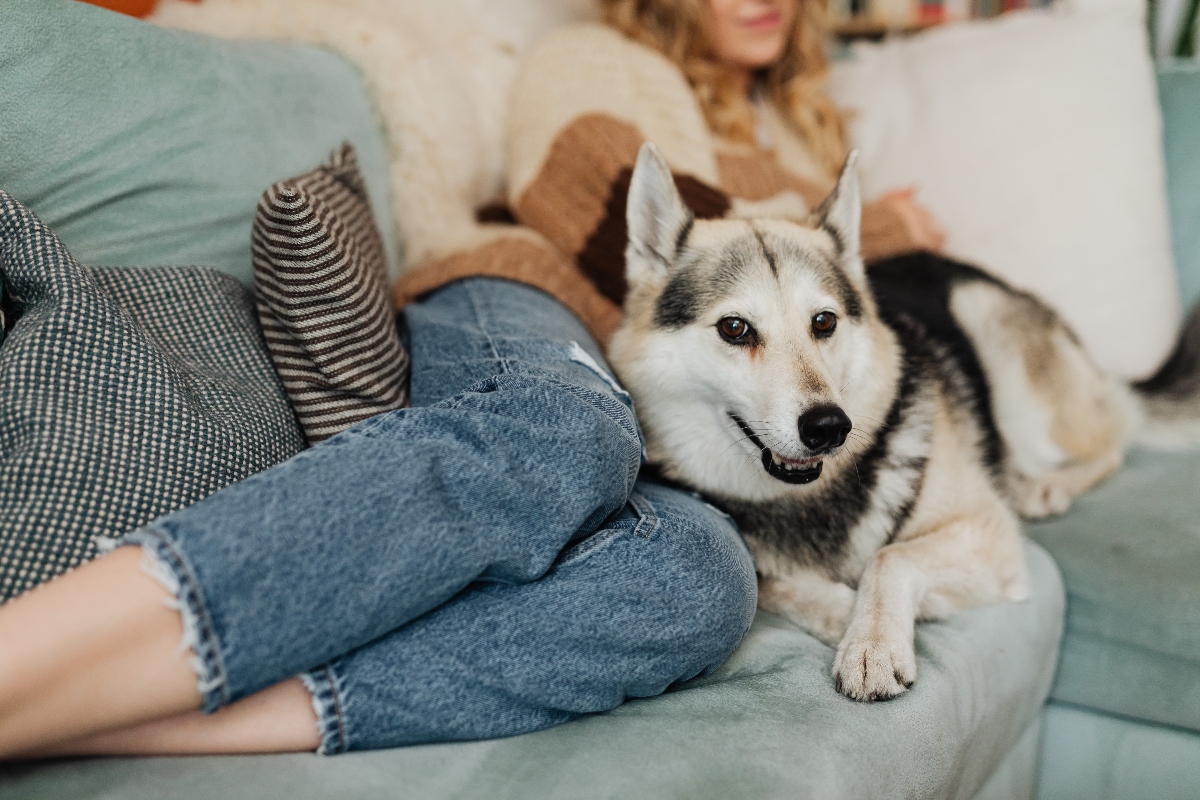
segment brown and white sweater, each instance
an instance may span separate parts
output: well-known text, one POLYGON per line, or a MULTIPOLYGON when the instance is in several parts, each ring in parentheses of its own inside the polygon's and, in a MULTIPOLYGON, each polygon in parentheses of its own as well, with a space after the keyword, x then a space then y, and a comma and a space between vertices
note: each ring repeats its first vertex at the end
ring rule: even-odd
MULTIPOLYGON (((683 74, 662 55, 603 25, 582 25, 560 30, 539 43, 526 60, 512 90, 507 133, 507 203, 481 210, 481 222, 508 220, 479 243, 410 271, 396 283, 394 297, 398 307, 446 283, 469 276, 495 276, 520 281, 550 293, 575 313, 601 343, 606 343, 621 321, 624 294, 625 204, 631 175, 641 143, 654 140, 671 166, 683 198, 700 219, 731 214, 803 218, 831 189, 835 180, 815 163, 802 139, 778 112, 768 107, 763 116, 772 147, 768 149, 719 140, 711 132, 683 74)), ((868 260, 912 249, 904 226, 889 208, 877 202, 864 205, 863 252, 868 260)))

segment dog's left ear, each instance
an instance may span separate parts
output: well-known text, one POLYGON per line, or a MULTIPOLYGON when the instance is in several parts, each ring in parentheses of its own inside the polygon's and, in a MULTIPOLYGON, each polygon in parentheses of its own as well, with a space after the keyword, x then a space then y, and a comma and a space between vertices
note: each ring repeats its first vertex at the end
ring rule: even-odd
POLYGON ((865 277, 865 271, 860 254, 860 236, 862 207, 857 170, 858 154, 856 150, 850 152, 842 169, 837 185, 817 210, 818 225, 833 238, 837 247, 843 268, 853 277, 865 277))
POLYGON ((646 142, 641 147, 631 180, 626 209, 628 240, 626 251, 626 275, 629 285, 633 287, 648 281, 665 277, 676 257, 680 242, 694 221, 693 214, 684 203, 676 186, 669 167, 657 147, 652 142, 646 142))

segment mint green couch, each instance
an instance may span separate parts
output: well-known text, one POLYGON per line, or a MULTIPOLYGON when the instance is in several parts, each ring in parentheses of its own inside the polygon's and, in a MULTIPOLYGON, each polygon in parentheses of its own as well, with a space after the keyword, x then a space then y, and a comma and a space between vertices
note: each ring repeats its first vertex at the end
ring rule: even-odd
MULTIPOLYGON (((1200 523, 1189 522, 1200 457, 1134 454, 1128 469, 1062 520, 1036 527, 1028 551, 1036 588, 1032 601, 973 610, 942 623, 918 626, 919 681, 911 693, 887 704, 857 705, 832 691, 830 649, 778 618, 761 613, 742 647, 720 671, 670 693, 536 734, 495 741, 443 744, 325 758, 311 756, 74 760, 0 767, 0 798, 121 798, 597 798, 1033 798, 1042 754, 1041 797, 1157 797, 1125 791, 1164 775, 1188 797, 1200 797, 1200 771, 1181 764, 1200 764, 1195 630, 1200 629, 1200 576, 1193 575, 1200 523)), ((160 29, 65 0, 4 0, 0 13, 0 183, 53 226, 82 261, 102 265, 209 264, 249 280, 249 228, 258 194, 269 182, 315 165, 344 137, 357 145, 390 254, 399 251, 390 227, 383 139, 357 72, 337 57, 315 49, 275 44, 232 44, 160 29)), ((1164 105, 1196 110, 1200 105, 1170 93, 1195 93, 1200 77, 1164 75, 1164 105)), ((1173 211, 1196 218, 1200 174, 1173 186, 1173 211)), ((1179 238, 1180 264, 1191 264, 1186 291, 1200 293, 1200 243, 1179 238)), ((1196 166, 1197 141, 1180 134, 1179 159, 1196 166)))
MULTIPOLYGON (((1147 798, 1200 798, 1200 455, 1133 452, 1122 472, 1082 500, 1063 518, 1029 526, 1028 533, 1054 556, 1064 575, 1068 595, 1066 629, 1058 671, 1045 713, 1039 797, 1045 800, 1143 800, 1147 798)), ((1173 241, 1181 293, 1188 308, 1200 301, 1200 63, 1162 65, 1159 75, 1173 241)))

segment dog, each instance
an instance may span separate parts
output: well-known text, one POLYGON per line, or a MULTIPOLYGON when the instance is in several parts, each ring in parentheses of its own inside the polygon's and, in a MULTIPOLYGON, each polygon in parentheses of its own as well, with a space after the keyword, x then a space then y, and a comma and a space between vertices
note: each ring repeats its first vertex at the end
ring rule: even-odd
POLYGON ((973 267, 929 254, 912 254, 866 268, 859 252, 861 203, 853 153, 830 196, 804 224, 776 219, 697 220, 684 205, 658 148, 647 142, 639 153, 627 201, 626 317, 608 347, 611 364, 635 401, 649 459, 664 478, 696 490, 735 518, 756 560, 761 608, 786 616, 837 650, 832 671, 837 691, 858 701, 887 700, 908 690, 916 678, 914 622, 945 617, 962 609, 1030 596, 1019 518, 1055 515, 1118 468, 1130 440, 1199 440, 1200 323, 1190 322, 1173 357, 1155 378, 1131 387, 1097 369, 1063 320, 1046 304, 973 267))

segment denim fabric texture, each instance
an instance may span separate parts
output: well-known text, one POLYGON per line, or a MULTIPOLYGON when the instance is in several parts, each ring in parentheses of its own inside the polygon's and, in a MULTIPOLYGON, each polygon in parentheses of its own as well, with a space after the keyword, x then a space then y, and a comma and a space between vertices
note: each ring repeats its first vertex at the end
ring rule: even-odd
POLYGON ((301 672, 314 695, 325 753, 518 734, 612 708, 628 698, 655 695, 721 664, 732 652, 753 620, 756 592, 753 564, 731 520, 693 495, 638 478, 643 446, 630 399, 611 377, 600 351, 577 320, 556 301, 535 289, 502 280, 475 278, 448 285, 405 311, 404 334, 412 356, 411 407, 374 417, 274 467, 136 531, 125 542, 144 545, 177 584, 189 640, 195 648, 204 710, 211 711, 301 672))

